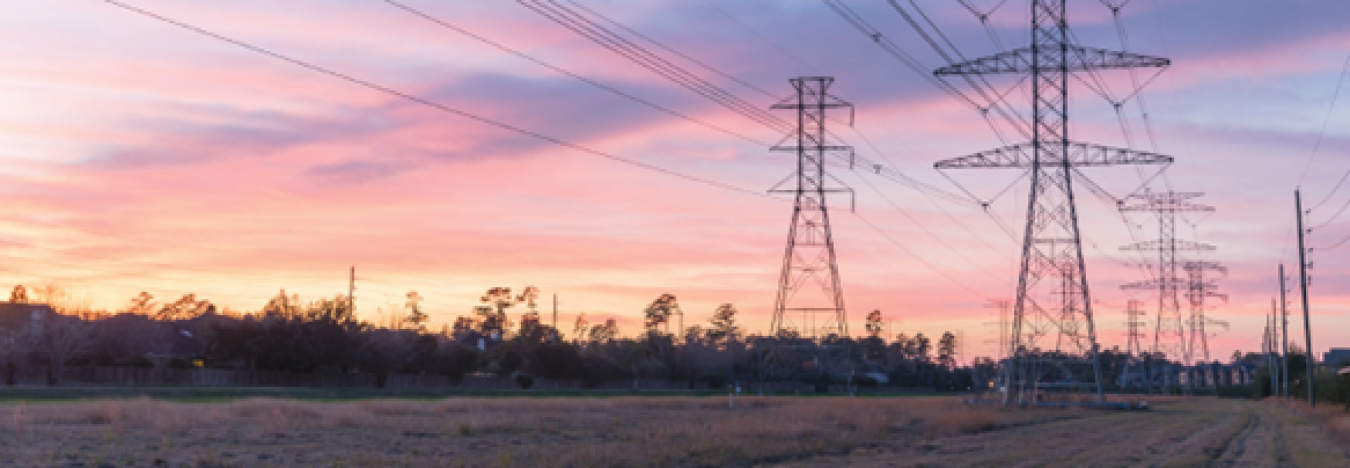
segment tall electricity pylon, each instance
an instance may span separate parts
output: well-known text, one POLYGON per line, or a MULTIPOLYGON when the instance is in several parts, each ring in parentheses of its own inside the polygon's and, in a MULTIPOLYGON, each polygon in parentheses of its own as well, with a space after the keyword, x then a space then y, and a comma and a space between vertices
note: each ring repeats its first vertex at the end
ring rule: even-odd
POLYGON ((1109 68, 1164 67, 1171 63, 1166 59, 1084 47, 1070 41, 1065 0, 1033 0, 1031 7, 1031 46, 938 69, 937 76, 1000 74, 1031 74, 1033 118, 1030 142, 936 163, 936 169, 1007 168, 1030 169, 1031 183, 1009 354, 1014 369, 1005 382, 1004 405, 1015 396, 1020 403, 1048 389, 1094 391, 1099 404, 1105 401, 1082 246, 1072 177, 1076 167, 1136 164, 1169 164, 1173 158, 1156 154, 1076 142, 1069 139, 1069 84, 1073 73, 1109 68))
POLYGON ((1139 319, 1148 313, 1140 309, 1143 301, 1131 299, 1129 300, 1126 312, 1127 318, 1127 353, 1132 356, 1141 356, 1145 351, 1142 347, 1140 341, 1142 334, 1139 329, 1141 325, 1147 324, 1139 319))
POLYGON ((1126 310, 1127 320, 1127 367, 1123 377, 1122 386, 1127 386, 1138 378, 1142 380, 1151 395, 1152 389, 1151 373, 1147 372, 1145 365, 1147 358, 1140 339, 1143 335, 1139 328, 1148 323, 1140 319, 1148 314, 1141 309, 1143 301, 1130 299, 1126 310))
POLYGON ((1214 324, 1227 324, 1224 322, 1216 321, 1206 316, 1207 308, 1205 299, 1213 297, 1227 301, 1227 295, 1215 292, 1218 286, 1214 284, 1212 279, 1206 279, 1206 271, 1215 271, 1223 275, 1227 275, 1227 268, 1220 264, 1213 262, 1193 261, 1184 263, 1183 268, 1188 275, 1186 295, 1190 306, 1190 337, 1188 341, 1188 347, 1193 358, 1201 362, 1206 362, 1210 360, 1210 356, 1207 339, 1209 335, 1205 325, 1214 324))
POLYGON ((1123 285, 1122 290, 1158 290, 1158 310, 1153 351, 1165 353, 1174 358, 1178 358, 1188 367, 1192 362, 1192 349, 1179 299, 1179 290, 1189 287, 1189 283, 1178 276, 1177 251, 1213 251, 1214 246, 1176 239, 1175 226, 1177 213, 1214 211, 1213 207, 1190 203, 1190 199, 1202 196, 1202 193, 1159 192, 1139 194, 1126 199, 1141 201, 1137 204, 1129 205, 1122 203, 1118 209, 1123 212, 1151 212, 1157 215, 1159 230, 1159 239, 1134 244, 1120 248, 1126 251, 1156 251, 1159 259, 1157 276, 1153 280, 1123 285))
POLYGON ((771 329, 774 336, 796 336, 815 339, 835 335, 841 337, 847 336, 845 309, 825 195, 832 192, 852 192, 846 188, 830 188, 827 178, 834 180, 825 171, 825 158, 829 152, 851 151, 850 147, 830 144, 827 140, 826 110, 851 107, 851 104, 829 95, 828 90, 834 79, 829 77, 802 77, 790 80, 796 91, 795 95, 773 105, 772 109, 791 109, 797 112, 797 129, 771 150, 797 152, 797 171, 787 180, 795 180, 795 187, 790 189, 772 188, 770 192, 795 194, 795 204, 775 303, 771 329))

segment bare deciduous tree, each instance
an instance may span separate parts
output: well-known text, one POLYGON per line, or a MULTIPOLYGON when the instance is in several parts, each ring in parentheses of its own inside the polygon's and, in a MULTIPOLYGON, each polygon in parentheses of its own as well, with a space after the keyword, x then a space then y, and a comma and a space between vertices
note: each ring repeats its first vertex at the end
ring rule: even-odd
POLYGON ((12 290, 9 302, 17 304, 24 304, 29 302, 26 288, 21 284, 15 286, 12 290))
POLYGON ((0 372, 4 373, 6 385, 13 386, 16 382, 18 362, 24 351, 30 348, 32 336, 27 327, 16 324, 0 324, 0 372))
POLYGON ((35 334, 35 342, 37 350, 48 358, 49 363, 48 372, 48 385, 55 385, 67 362, 72 359, 84 356, 92 349, 94 328, 92 324, 74 316, 54 314, 38 322, 33 322, 31 331, 35 334))

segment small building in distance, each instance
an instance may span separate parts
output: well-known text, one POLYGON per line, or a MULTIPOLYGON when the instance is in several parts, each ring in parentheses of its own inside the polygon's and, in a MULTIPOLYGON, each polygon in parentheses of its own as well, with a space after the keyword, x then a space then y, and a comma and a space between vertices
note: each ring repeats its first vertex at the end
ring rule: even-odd
POLYGON ((1331 366, 1333 368, 1350 365, 1350 348, 1333 348, 1324 354, 1323 360, 1321 361, 1323 365, 1331 366))
POLYGON ((56 314, 53 308, 45 304, 0 302, 0 333, 24 331, 35 331, 40 330, 43 323, 56 314))

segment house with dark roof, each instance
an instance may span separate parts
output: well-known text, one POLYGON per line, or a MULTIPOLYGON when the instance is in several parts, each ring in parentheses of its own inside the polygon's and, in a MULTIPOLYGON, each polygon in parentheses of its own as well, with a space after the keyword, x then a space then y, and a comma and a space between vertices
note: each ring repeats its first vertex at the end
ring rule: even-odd
POLYGON ((1337 368, 1344 365, 1350 365, 1350 349, 1346 348, 1332 348, 1326 353, 1324 355, 1322 363, 1333 368, 1337 368))
POLYGON ((16 303, 0 302, 0 334, 5 334, 23 331, 39 332, 43 323, 50 322, 51 318, 57 314, 53 308, 45 304, 16 303))

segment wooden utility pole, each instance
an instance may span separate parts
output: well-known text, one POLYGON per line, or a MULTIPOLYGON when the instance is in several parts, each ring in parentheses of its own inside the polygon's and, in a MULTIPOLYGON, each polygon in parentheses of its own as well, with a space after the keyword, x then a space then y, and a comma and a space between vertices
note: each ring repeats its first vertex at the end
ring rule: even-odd
POLYGON ((348 305, 350 314, 354 319, 356 310, 354 293, 355 287, 355 268, 353 265, 350 269, 349 280, 349 284, 348 305))
POLYGON ((1265 332, 1265 352, 1269 373, 1270 385, 1273 397, 1279 395, 1279 378, 1278 374, 1280 371, 1278 362, 1275 341, 1277 335, 1275 324, 1275 318, 1278 311, 1277 305, 1272 297, 1272 308, 1267 320, 1265 332))
POLYGON ((1307 362, 1307 374, 1309 393, 1309 404, 1315 407, 1315 378, 1316 360, 1312 345, 1308 293, 1308 283, 1305 238, 1306 231, 1303 226, 1304 213, 1301 204, 1301 196, 1297 188, 1295 193, 1297 216, 1298 239, 1300 266, 1302 305, 1304 315, 1307 362))
POLYGON ((558 306, 558 302, 557 295, 555 292, 553 295, 553 315, 552 320, 553 334, 554 342, 558 341, 559 334, 557 326, 558 306))
POLYGON ((1288 319, 1286 295, 1286 288, 1283 264, 1281 263, 1279 267, 1280 283, 1280 305, 1281 335, 1281 342, 1283 361, 1282 365, 1283 371, 1283 396, 1286 401, 1289 399, 1289 366, 1288 343, 1288 319))

